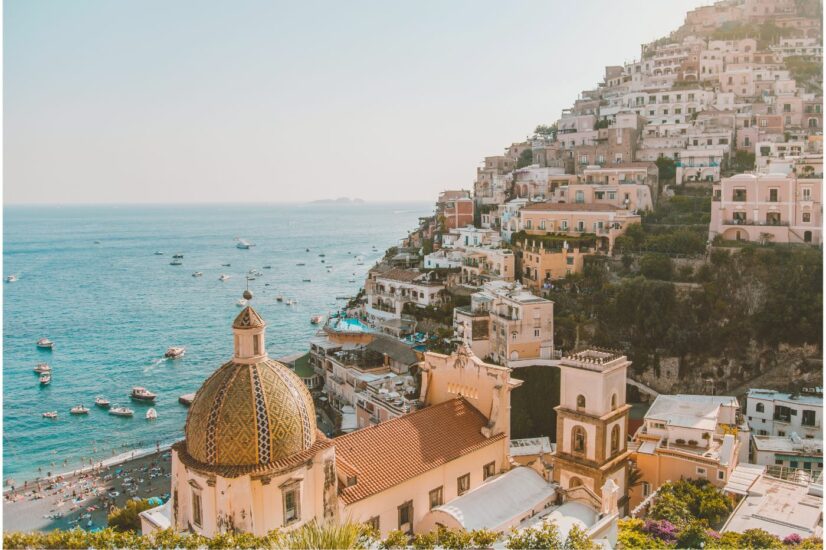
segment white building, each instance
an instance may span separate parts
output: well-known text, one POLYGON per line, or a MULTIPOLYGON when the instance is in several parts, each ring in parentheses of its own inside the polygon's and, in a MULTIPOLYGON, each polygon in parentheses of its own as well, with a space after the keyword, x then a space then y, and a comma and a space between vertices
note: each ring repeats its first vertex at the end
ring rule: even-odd
POLYGON ((782 393, 773 390, 751 389, 747 396, 746 417, 751 430, 756 435, 789 436, 792 432, 805 439, 822 439, 822 419, 823 401, 821 388, 814 388, 812 392, 797 394, 782 393))
POLYGON ((796 433, 789 436, 772 436, 752 435, 751 462, 759 465, 770 466, 778 466, 794 470, 801 469, 811 474, 822 472, 823 439, 802 439, 796 433))

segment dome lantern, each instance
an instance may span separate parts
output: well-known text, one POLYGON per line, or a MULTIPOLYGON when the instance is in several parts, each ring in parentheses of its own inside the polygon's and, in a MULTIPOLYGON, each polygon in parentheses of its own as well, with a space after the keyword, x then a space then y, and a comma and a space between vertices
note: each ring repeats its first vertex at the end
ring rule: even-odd
MULTIPOLYGON (((235 319, 232 326, 234 335, 234 355, 233 360, 239 363, 256 363, 267 359, 265 344, 265 332, 266 324, 260 316, 251 306, 247 305, 235 319)), ((248 300, 252 298, 252 293, 246 290, 243 297, 248 300)))

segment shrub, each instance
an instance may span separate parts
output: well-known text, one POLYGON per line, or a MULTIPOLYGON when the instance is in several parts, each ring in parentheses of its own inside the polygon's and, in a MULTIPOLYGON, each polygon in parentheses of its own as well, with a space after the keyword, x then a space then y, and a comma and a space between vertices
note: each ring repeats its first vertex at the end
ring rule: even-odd
POLYGON ((802 542, 802 538, 798 533, 794 533, 785 537, 782 541, 784 545, 797 545, 802 542))
POLYGON ((535 527, 532 527, 517 531, 513 530, 506 540, 506 548, 513 550, 516 549, 532 549, 541 548, 555 550, 561 550, 564 546, 560 538, 558 528, 554 522, 547 521, 535 527))
POLYGON ((407 534, 399 530, 394 530, 389 532, 387 537, 382 542, 380 546, 384 549, 394 549, 407 547, 409 542, 409 538, 407 534))
POLYGON ((138 533, 141 529, 140 513, 153 507, 146 498, 139 500, 130 500, 121 508, 116 508, 107 516, 107 525, 116 531, 121 532, 133 532, 138 533))
POLYGON ((647 533, 656 538, 663 541, 668 542, 676 540, 678 532, 677 528, 674 524, 667 520, 664 519, 659 521, 653 520, 646 520, 643 528, 643 532, 647 533))

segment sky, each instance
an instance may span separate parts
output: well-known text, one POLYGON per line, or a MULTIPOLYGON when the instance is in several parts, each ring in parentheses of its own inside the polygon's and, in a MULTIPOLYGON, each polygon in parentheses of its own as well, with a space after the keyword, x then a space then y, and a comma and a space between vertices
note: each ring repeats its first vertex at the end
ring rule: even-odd
POLYGON ((294 202, 347 196, 373 201, 435 200, 440 189, 472 188, 476 170, 484 156, 500 154, 510 143, 524 140, 538 124, 552 124, 583 89, 593 88, 603 77, 604 67, 639 58, 640 45, 678 28, 687 10, 710 2, 702 0, 498 0, 335 1, 101 0, 5 0, 3 16, 4 203, 52 203, 294 202))

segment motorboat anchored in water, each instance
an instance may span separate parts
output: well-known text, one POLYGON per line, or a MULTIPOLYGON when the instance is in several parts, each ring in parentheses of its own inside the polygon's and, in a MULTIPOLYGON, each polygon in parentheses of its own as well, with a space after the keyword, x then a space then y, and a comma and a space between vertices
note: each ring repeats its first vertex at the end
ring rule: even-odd
POLYGON ((239 249, 249 249, 254 246, 256 246, 254 244, 244 239, 239 238, 237 243, 236 246, 239 249))
POLYGON ((197 271, 192 274, 192 277, 202 277, 203 275, 203 273, 199 271, 197 271))
POLYGON ((164 253, 160 251, 156 251, 155 250, 154 255, 159 256, 164 255, 164 253))
POLYGON ((48 364, 44 363, 40 363, 33 369, 35 373, 41 374, 46 373, 50 373, 52 369, 51 368, 48 364))
POLYGON ((246 306, 248 302, 247 300, 242 298, 242 299, 237 300, 236 305, 238 307, 244 307, 246 306))
POLYGON ((52 341, 47 338, 42 338, 37 341, 36 346, 41 349, 49 349, 49 350, 53 349, 54 345, 52 341))
POLYGON ((310 320, 311 324, 316 325, 323 323, 325 319, 325 315, 313 315, 310 320))
POLYGON ((185 256, 181 253, 177 253, 173 255, 173 259, 183 259, 184 257, 185 256))
POLYGON ((18 280, 17 276, 12 274, 12 275, 7 276, 5 280, 6 280, 7 283, 12 283, 17 281, 18 280))
POLYGON ((169 265, 175 266, 179 266, 183 265, 183 262, 179 259, 176 258, 171 261, 169 265))
POLYGON ((43 373, 39 378, 39 382, 41 386, 45 386, 50 384, 51 380, 51 374, 49 373, 43 373))
POLYGON ((52 419, 57 419, 58 415, 57 411, 51 411, 47 412, 43 412, 42 415, 43 418, 52 419))
POLYGON ((157 395, 149 391, 143 387, 133 387, 130 396, 133 400, 145 402, 154 402, 157 396, 157 395))
POLYGON ((181 346, 172 346, 167 349, 164 355, 165 358, 176 359, 184 356, 185 352, 185 347, 181 346))
POLYGON ((101 408, 107 409, 110 408, 110 401, 102 396, 99 396, 95 398, 95 405, 101 408))
POLYGON ((145 417, 148 420, 153 420, 157 419, 158 415, 155 409, 151 408, 147 410, 145 417))
POLYGON ((229 275, 225 274, 221 274, 218 279, 223 282, 228 280, 232 277, 229 275))
POLYGON ((276 297, 276 301, 279 302, 283 302, 284 300, 283 296, 281 295, 277 295, 276 297))
POLYGON ((70 414, 75 415, 85 415, 89 413, 89 409, 84 406, 81 404, 70 409, 70 414))
POLYGON ((108 410, 109 414, 115 416, 127 417, 131 417, 134 415, 134 411, 126 407, 116 406, 108 410))

